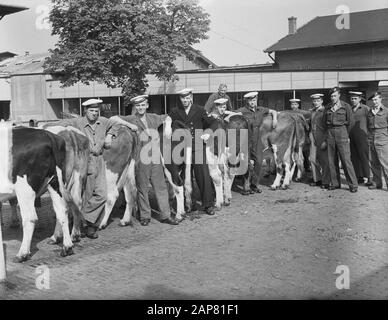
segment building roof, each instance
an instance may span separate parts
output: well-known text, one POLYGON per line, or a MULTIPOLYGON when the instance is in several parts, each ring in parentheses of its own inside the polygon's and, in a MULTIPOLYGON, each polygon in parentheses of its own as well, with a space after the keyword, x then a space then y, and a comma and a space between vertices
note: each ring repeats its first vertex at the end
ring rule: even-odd
MULTIPOLYGON (((9 56, 2 60, 1 57, 2 52, 0 55, 0 77, 8 77, 12 75, 40 74, 44 73, 43 65, 46 57, 49 57, 50 53, 46 52, 47 53, 30 54, 14 56, 9 56)), ((205 57, 197 50, 193 49, 193 53, 196 59, 200 59, 203 64, 210 66, 215 69, 217 66, 205 57)))
POLYGON ((193 48, 191 48, 193 53, 197 59, 203 60, 202 61, 203 63, 208 65, 211 68, 217 68, 217 65, 213 62, 204 56, 200 51, 193 48))
POLYGON ((0 4, 0 20, 6 15, 12 14, 18 12, 29 9, 27 7, 23 7, 10 5, 0 4))
POLYGON ((0 61, 5 60, 3 59, 8 59, 8 58, 16 56, 17 54, 7 51, 3 52, 0 52, 0 61))
POLYGON ((317 17, 298 29, 296 33, 286 36, 264 51, 269 53, 279 51, 283 51, 308 48, 322 47, 349 44, 382 41, 388 40, 388 8, 375 10, 350 13, 349 19, 350 25, 350 29, 337 29, 336 22, 339 17, 339 15, 317 17))
POLYGON ((49 53, 41 53, 39 54, 32 54, 22 55, 11 57, 0 62, 0 76, 6 77, 11 75, 32 74, 36 74, 43 73, 43 65, 45 58, 49 56, 49 53))

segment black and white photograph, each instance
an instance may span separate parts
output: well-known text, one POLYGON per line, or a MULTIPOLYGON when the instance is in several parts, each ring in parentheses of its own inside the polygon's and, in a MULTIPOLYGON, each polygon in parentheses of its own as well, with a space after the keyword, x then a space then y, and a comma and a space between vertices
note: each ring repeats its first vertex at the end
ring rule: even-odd
POLYGON ((244 313, 241 301, 296 300, 386 300, 388 291, 388 0, 320 0, 316 1, 298 0, 0 0, 0 300, 116 300, 143 301, 138 318, 237 317, 244 313))

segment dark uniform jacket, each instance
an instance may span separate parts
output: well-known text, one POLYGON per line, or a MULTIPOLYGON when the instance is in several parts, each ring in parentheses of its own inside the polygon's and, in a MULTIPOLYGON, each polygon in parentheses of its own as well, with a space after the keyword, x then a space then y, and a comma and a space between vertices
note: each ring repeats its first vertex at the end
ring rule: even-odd
POLYGON ((325 135, 326 137, 325 130, 325 125, 323 117, 325 108, 322 105, 322 107, 315 111, 315 109, 312 109, 311 121, 310 123, 311 131, 314 141, 315 146, 320 147, 321 145, 325 140, 325 135))
POLYGON ((383 145, 388 143, 388 109, 382 105, 376 115, 374 115, 371 108, 368 113, 367 123, 369 138, 374 144, 379 144, 383 145))
POLYGON ((169 115, 172 119, 175 128, 174 121, 179 121, 183 123, 190 131, 192 138, 192 149, 195 153, 195 151, 203 150, 204 146, 203 140, 202 142, 198 139, 201 134, 197 135, 197 142, 195 145, 195 130, 200 129, 205 130, 204 124, 204 120, 207 116, 207 114, 203 107, 196 104, 193 104, 190 109, 188 116, 183 107, 179 107, 172 110, 169 115))
POLYGON ((259 137, 259 129, 263 121, 264 117, 269 114, 269 108, 258 106, 260 107, 256 107, 256 111, 254 111, 247 106, 239 108, 236 112, 241 112, 243 116, 247 118, 249 126, 248 132, 249 140, 249 144, 250 156, 252 160, 257 161, 257 153, 256 149, 257 141, 256 141, 259 137))
POLYGON ((354 121, 353 125, 350 131, 350 137, 356 139, 362 138, 366 138, 367 136, 368 131, 367 126, 367 121, 369 109, 369 107, 363 104, 361 104, 356 108, 352 108, 353 115, 354 121))

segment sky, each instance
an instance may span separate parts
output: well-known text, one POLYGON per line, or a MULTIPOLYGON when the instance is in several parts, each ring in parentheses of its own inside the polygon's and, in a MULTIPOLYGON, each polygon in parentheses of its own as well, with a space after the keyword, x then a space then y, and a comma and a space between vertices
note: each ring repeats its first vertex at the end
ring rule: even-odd
MULTIPOLYGON (((263 51, 288 34, 288 17, 296 16, 298 28, 302 26, 317 16, 334 15, 339 6, 347 6, 351 12, 388 8, 388 0, 313 0, 238 0, 199 0, 201 5, 210 15, 211 23, 210 30, 208 34, 209 38, 193 46, 205 56, 219 66, 228 66, 264 63, 271 61, 263 51)), ((28 10, 4 17, 0 22, 0 52, 7 51, 22 54, 27 51, 31 53, 40 53, 54 47, 56 40, 51 34, 49 26, 44 23, 43 19, 47 12, 50 4, 50 0, 0 0, 0 4, 8 4, 28 7, 28 10)))

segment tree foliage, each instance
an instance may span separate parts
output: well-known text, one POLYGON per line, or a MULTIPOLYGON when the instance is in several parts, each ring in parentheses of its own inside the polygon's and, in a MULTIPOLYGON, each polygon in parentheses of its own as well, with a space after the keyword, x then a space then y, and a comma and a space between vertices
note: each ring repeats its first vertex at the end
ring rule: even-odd
POLYGON ((50 16, 53 35, 58 35, 59 39, 54 49, 50 50, 51 56, 46 60, 45 68, 47 72, 59 74, 63 86, 70 86, 80 81, 88 85, 90 81, 97 81, 111 87, 121 86, 125 96, 130 96, 136 93, 144 92, 147 86, 146 74, 154 74, 161 80, 172 80, 176 71, 174 61, 181 54, 193 60, 192 45, 206 38, 210 23, 209 16, 199 4, 197 0, 52 0, 53 6, 50 16))

